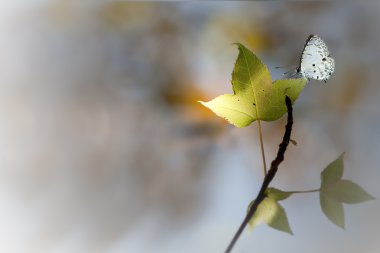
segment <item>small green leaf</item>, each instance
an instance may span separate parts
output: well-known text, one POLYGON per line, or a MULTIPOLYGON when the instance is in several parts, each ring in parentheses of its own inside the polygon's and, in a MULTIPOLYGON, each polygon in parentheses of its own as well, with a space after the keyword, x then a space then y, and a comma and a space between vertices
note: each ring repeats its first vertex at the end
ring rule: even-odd
POLYGON ((343 204, 337 201, 326 196, 325 195, 323 191, 321 191, 320 194, 320 203, 322 210, 327 217, 331 221, 338 226, 344 229, 344 213, 343 204))
POLYGON ((281 231, 286 232, 293 235, 293 233, 290 227, 286 213, 283 207, 277 202, 273 200, 273 207, 270 207, 274 209, 275 215, 270 217, 268 215, 267 218, 265 220, 268 226, 281 231))
POLYGON ((331 198, 339 202, 347 203, 348 204, 352 204, 359 203, 375 199, 361 187, 351 181, 347 180, 340 180, 323 191, 331 198))
MULTIPOLYGON (((265 210, 262 206, 264 201, 266 201, 266 197, 259 205, 256 210, 249 222, 249 225, 251 229, 253 229, 259 225, 264 221, 265 210)), ((252 201, 251 201, 247 209, 247 211, 248 213, 250 209, 255 200, 254 200, 252 201)))
POLYGON ((266 190, 266 193, 268 197, 277 201, 280 201, 286 199, 292 195, 292 192, 287 192, 274 188, 271 187, 266 190))
POLYGON ((340 227, 344 228, 344 212, 342 203, 353 204, 372 200, 375 198, 358 185, 348 180, 342 180, 343 172, 343 164, 344 152, 336 160, 329 164, 326 168, 321 174, 322 184, 321 182, 320 197, 320 201, 321 207, 326 216, 334 223, 340 227))
POLYGON ((321 174, 321 181, 322 179, 321 188, 322 188, 326 185, 332 184, 336 182, 342 178, 343 174, 343 163, 344 153, 342 153, 336 160, 331 163, 325 168, 321 174))
POLYGON ((273 121, 278 119, 286 113, 287 109, 285 103, 285 96, 288 96, 294 102, 302 91, 307 81, 305 78, 276 80, 273 84, 267 67, 262 63, 260 59, 249 50, 241 44, 237 44, 239 52, 232 75, 232 87, 234 94, 226 94, 218 97, 208 102, 199 102, 219 116, 224 118, 237 127, 246 127, 254 121, 258 119, 266 121, 273 121))
POLYGON ((249 224, 252 229, 261 223, 264 222, 269 226, 275 229, 292 234, 293 234, 289 225, 286 213, 283 207, 279 204, 273 199, 267 196, 259 205, 255 213, 249 222, 249 224))

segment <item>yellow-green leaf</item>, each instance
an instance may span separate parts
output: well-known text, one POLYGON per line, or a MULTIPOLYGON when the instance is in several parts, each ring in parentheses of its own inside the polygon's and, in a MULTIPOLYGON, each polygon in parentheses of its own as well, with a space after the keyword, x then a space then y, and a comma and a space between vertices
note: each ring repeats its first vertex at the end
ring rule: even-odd
POLYGON ((321 174, 321 181, 322 188, 326 185, 335 183, 336 182, 342 178, 343 174, 343 163, 344 153, 342 153, 337 159, 332 162, 325 168, 321 174))
POLYGON ((327 196, 325 196, 323 191, 321 191, 320 194, 320 204, 323 212, 327 217, 328 219, 338 226, 342 228, 344 228, 345 223, 344 218, 344 213, 343 204, 333 199, 332 199, 327 196))
POLYGON ((266 190, 266 193, 268 197, 273 199, 277 201, 280 201, 286 199, 292 195, 292 192, 287 192, 274 188, 271 187, 266 190))
POLYGON ((287 109, 285 103, 285 96, 289 96, 293 103, 297 98, 306 84, 307 80, 303 78, 295 79, 288 79, 278 80, 273 83, 271 79, 270 74, 267 68, 256 55, 241 44, 237 44, 239 52, 232 75, 232 87, 234 94, 226 94, 218 97, 208 102, 200 102, 219 116, 225 118, 232 124, 238 127, 243 127, 247 126, 257 119, 265 121, 273 121, 278 119, 286 113, 287 109))
POLYGON ((342 203, 353 204, 375 199, 361 187, 351 181, 347 180, 342 180, 343 172, 343 164, 344 152, 334 161, 327 166, 321 174, 322 181, 320 191, 320 201, 321 207, 324 213, 332 222, 341 227, 344 228, 344 212, 342 203))
POLYGON ((269 226, 275 229, 292 234, 293 234, 289 225, 286 213, 283 207, 275 200, 267 196, 259 205, 255 213, 251 219, 249 224, 252 229, 261 223, 264 222, 269 226))
POLYGON ((327 195, 331 198, 339 202, 347 203, 348 204, 352 204, 359 203, 375 199, 361 187, 351 181, 347 180, 339 180, 339 181, 323 190, 325 191, 325 195, 327 195))

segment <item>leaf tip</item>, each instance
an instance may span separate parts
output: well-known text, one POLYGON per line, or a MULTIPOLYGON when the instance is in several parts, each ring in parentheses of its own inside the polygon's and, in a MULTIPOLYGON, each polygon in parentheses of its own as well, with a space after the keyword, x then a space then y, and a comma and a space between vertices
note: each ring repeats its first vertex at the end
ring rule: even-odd
POLYGON ((245 49, 246 50, 248 50, 244 45, 238 42, 236 42, 231 44, 237 46, 239 51, 241 51, 245 49))
POLYGON ((291 228, 290 229, 290 225, 286 230, 282 230, 292 236, 294 236, 294 234, 291 228))
POLYGON ((197 101, 199 103, 205 107, 209 109, 211 109, 209 105, 209 102, 199 101, 201 100, 197 101))
POLYGON ((243 45, 242 44, 238 42, 235 42, 231 44, 234 45, 235 45, 239 47, 243 45))
POLYGON ((336 221, 331 220, 334 224, 343 230, 345 230, 345 220, 343 219, 344 220, 340 221, 334 220, 336 221))

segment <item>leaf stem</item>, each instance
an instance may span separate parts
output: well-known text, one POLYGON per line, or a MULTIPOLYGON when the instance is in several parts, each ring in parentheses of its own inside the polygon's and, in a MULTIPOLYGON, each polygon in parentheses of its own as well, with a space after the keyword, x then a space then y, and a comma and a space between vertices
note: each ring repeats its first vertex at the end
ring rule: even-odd
POLYGON ((290 98, 286 96, 285 100, 288 111, 288 119, 287 123, 285 127, 285 131, 282 142, 280 143, 276 158, 272 161, 271 166, 268 172, 265 177, 259 192, 256 198, 253 202, 246 215, 244 219, 227 248, 225 253, 230 253, 238 239, 248 223, 255 213, 260 203, 264 200, 266 196, 265 192, 267 189, 270 183, 276 174, 280 164, 284 159, 285 152, 288 146, 290 140, 293 122, 292 106, 290 98))
MULTIPOLYGON (((265 154, 263 140, 261 124, 261 121, 258 119, 257 118, 258 126, 259 136, 260 142, 261 152, 263 163, 264 177, 267 173, 266 163, 265 154)), ((256 111, 256 117, 258 118, 257 114, 257 108, 256 111)))
POLYGON ((307 190, 293 191, 286 191, 286 193, 296 194, 303 193, 307 193, 318 192, 321 190, 319 189, 313 189, 311 190, 307 190))

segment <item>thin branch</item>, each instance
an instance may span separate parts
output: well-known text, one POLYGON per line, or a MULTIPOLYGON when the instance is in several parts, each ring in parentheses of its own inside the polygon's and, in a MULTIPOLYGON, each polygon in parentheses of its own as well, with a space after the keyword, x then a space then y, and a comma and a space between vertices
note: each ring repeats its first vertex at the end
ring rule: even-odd
POLYGON ((293 122, 292 106, 290 98, 286 96, 285 101, 287 107, 288 113, 288 117, 282 142, 280 143, 276 158, 272 161, 271 166, 269 170, 264 179, 263 183, 259 192, 257 196, 246 215, 242 223, 230 243, 225 252, 227 253, 231 252, 231 251, 242 232, 254 214, 259 204, 263 201, 266 196, 265 192, 276 173, 280 164, 284 159, 284 155, 290 140, 293 122))

